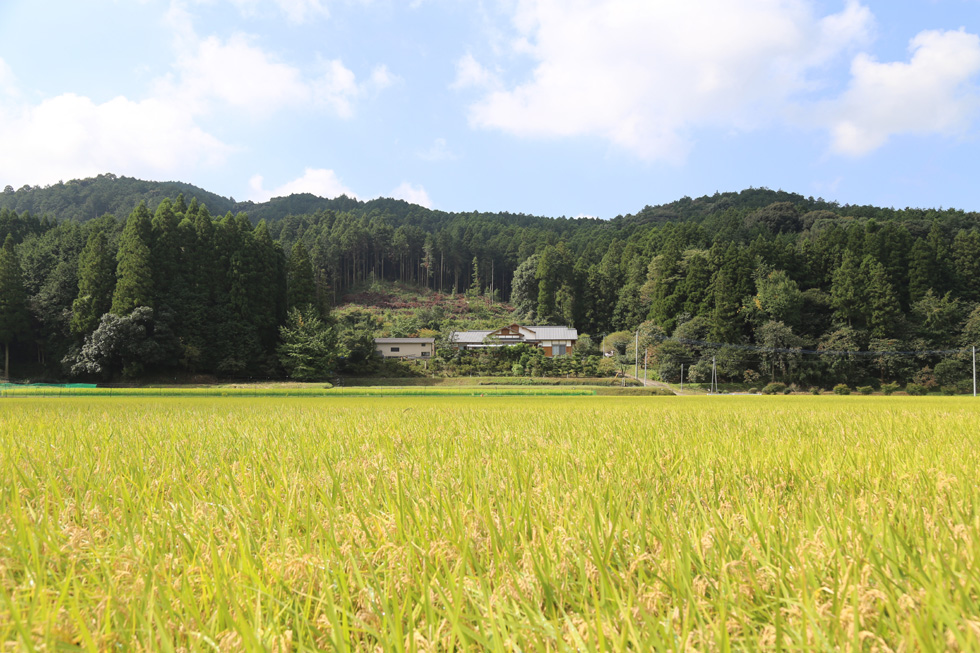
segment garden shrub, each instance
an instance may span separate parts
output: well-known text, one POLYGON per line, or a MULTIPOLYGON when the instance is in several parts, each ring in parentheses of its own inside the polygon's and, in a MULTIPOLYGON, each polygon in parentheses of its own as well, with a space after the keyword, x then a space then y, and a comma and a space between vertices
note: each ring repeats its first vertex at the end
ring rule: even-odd
POLYGON ((909 383, 906 387, 906 391, 908 395, 915 396, 925 396, 928 392, 928 388, 924 385, 913 383, 909 383))
POLYGON ((864 395, 871 395, 874 389, 872 386, 860 386, 855 389, 861 394, 864 395))
POLYGON ((900 389, 900 384, 892 382, 894 383, 889 383, 881 385, 882 392, 886 395, 890 395, 896 391, 900 389))
POLYGON ((762 390, 762 394, 767 395, 781 394, 787 389, 785 384, 780 382, 774 382, 766 385, 762 390))
POLYGON ((851 395, 851 389, 845 384, 838 384, 833 387, 833 392, 838 395, 851 395))

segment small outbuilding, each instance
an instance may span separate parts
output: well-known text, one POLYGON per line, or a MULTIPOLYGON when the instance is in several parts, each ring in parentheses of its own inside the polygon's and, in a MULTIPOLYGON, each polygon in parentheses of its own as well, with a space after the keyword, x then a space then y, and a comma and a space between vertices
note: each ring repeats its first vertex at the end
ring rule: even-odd
POLYGON ((411 359, 428 359, 434 357, 435 349, 435 338, 374 338, 375 348, 384 358, 411 359))

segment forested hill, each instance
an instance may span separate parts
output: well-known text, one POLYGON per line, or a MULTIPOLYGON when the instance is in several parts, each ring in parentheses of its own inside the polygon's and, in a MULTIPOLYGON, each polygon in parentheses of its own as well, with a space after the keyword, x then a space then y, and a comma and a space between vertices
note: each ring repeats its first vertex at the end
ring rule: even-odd
MULTIPOLYGON (((0 195, 0 208, 20 214, 28 213, 35 217, 84 222, 109 214, 125 218, 141 201, 153 213, 164 199, 183 195, 189 202, 193 197, 213 215, 244 212, 255 225, 262 220, 273 222, 290 215, 308 215, 326 211, 376 215, 381 214, 391 221, 399 224, 414 216, 440 213, 400 200, 385 198, 363 201, 344 196, 328 199, 305 193, 273 198, 266 202, 239 201, 224 197, 187 183, 174 181, 156 182, 109 174, 104 174, 93 178, 63 182, 43 187, 26 185, 16 190, 8 184, 0 195)), ((498 214, 524 222, 544 220, 525 215, 498 214)))
MULTIPOLYGON (((565 324, 596 337, 637 328, 675 339, 656 349, 664 379, 672 376, 683 361, 695 376, 716 358, 722 379, 750 378, 753 371, 807 382, 858 381, 870 376, 906 380, 928 368, 945 374, 963 361, 943 362, 932 353, 980 342, 980 215, 952 209, 899 209, 843 205, 781 191, 755 189, 680 200, 609 220, 536 217, 517 213, 447 213, 388 198, 369 201, 296 195, 261 204, 237 203, 186 184, 146 182, 104 175, 94 179, 0 193, 0 345, 10 345, 14 365, 32 364, 51 377, 71 373, 140 375, 144 371, 274 375, 282 371, 277 361, 280 333, 291 307, 311 305, 324 320, 345 292, 378 279, 437 292, 511 302, 521 318, 541 324, 565 324), (925 351, 912 357, 819 358, 811 365, 793 351, 925 351), (772 354, 743 354, 756 346, 772 354)), ((423 311, 403 335, 454 328, 448 317, 423 311)), ((369 334, 370 328, 348 325, 348 332, 369 334)))

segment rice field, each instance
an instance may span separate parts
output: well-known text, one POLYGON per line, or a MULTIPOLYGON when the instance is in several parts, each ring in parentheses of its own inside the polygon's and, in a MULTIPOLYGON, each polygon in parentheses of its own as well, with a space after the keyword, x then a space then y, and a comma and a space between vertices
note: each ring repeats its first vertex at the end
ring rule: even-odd
MULTIPOLYGON (((596 388, 577 386, 547 386, 485 387, 471 386, 465 387, 385 386, 363 387, 337 387, 309 384, 300 386, 280 385, 275 386, 205 387, 184 386, 140 387, 124 388, 116 387, 34 386, 0 385, 0 398, 25 397, 142 397, 146 398, 161 397, 378 397, 413 396, 439 396, 462 397, 487 396, 589 396, 597 394, 596 388)), ((602 390, 619 390, 607 387, 602 390)))
POLYGON ((643 398, 588 397, 220 398, 73 397, 0 399, 0 650, 236 651, 625 650, 977 650, 980 646, 980 404, 971 398, 757 397, 643 398))

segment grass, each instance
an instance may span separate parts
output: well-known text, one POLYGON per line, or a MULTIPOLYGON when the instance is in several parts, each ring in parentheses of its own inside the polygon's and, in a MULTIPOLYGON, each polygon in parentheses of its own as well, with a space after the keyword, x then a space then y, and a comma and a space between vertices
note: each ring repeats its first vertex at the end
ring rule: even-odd
POLYGON ((389 386, 367 387, 326 387, 321 384, 311 384, 304 386, 295 385, 282 387, 259 386, 227 387, 216 386, 206 387, 188 387, 174 386, 122 388, 116 387, 71 388, 52 386, 10 386, 0 389, 0 397, 10 398, 25 397, 189 397, 349 397, 434 396, 512 396, 583 396, 596 394, 596 389, 585 387, 528 387, 524 386, 506 387, 493 387, 471 386, 461 387, 389 386))
POLYGON ((617 397, 494 399, 420 397, 329 401, 306 398, 102 398, 6 399, 0 405, 0 639, 9 649, 156 650, 698 650, 976 650, 980 645, 980 450, 976 428, 980 407, 972 398, 724 397, 647 400, 617 397))

